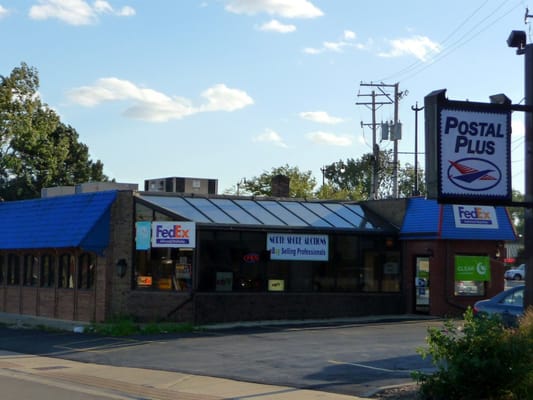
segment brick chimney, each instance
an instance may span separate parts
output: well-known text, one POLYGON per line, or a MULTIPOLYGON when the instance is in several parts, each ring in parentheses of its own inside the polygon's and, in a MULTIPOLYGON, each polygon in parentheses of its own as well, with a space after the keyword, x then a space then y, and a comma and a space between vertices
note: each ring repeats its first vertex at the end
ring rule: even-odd
POLYGON ((289 196, 289 188, 290 178, 286 176, 282 175, 277 175, 273 177, 271 182, 272 194, 273 197, 277 197, 288 198, 289 196))

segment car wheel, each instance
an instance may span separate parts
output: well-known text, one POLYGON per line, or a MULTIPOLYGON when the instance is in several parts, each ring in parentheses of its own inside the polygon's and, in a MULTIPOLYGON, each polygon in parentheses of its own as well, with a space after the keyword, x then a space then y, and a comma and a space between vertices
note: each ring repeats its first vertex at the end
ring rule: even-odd
POLYGON ((522 278, 520 274, 515 274, 514 276, 514 280, 521 280, 522 278))

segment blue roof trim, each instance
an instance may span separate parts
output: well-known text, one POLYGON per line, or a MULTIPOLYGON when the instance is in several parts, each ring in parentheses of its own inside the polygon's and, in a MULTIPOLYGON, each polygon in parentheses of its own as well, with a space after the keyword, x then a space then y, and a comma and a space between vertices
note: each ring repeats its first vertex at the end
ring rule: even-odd
POLYGON ((117 191, 105 191, 39 199, 8 202, 0 203, 0 249, 6 250, 54 248, 62 248, 77 247, 100 253, 109 245, 110 208, 117 195, 117 191))
POLYGON ((516 235, 506 210, 505 207, 494 207, 498 223, 498 228, 492 229, 468 228, 456 227, 452 204, 438 204, 436 200, 429 200, 422 198, 413 198, 409 200, 405 217, 400 232, 400 238, 405 239, 418 240, 427 239, 431 240, 440 239, 483 240, 516 240, 516 235))
POLYGON ((400 230, 400 238, 434 239, 438 239, 439 233, 440 205, 436 201, 428 200, 421 198, 411 198, 408 202, 406 212, 402 226, 400 230))

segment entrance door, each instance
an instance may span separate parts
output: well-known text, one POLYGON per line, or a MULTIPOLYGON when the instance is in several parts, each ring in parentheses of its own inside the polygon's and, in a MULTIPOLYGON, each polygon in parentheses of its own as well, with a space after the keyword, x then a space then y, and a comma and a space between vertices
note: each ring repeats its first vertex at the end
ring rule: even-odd
POLYGON ((430 280, 429 261, 429 257, 425 256, 416 256, 415 277, 415 311, 422 313, 429 313, 430 297, 430 288, 429 284, 430 280))

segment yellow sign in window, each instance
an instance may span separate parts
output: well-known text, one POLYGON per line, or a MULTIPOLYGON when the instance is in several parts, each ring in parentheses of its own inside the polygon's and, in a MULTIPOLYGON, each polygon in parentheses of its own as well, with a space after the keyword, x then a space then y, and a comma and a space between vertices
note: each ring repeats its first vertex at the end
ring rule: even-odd
POLYGON ((271 280, 268 280, 268 290, 271 291, 284 291, 284 280, 273 279, 269 279, 271 280))

